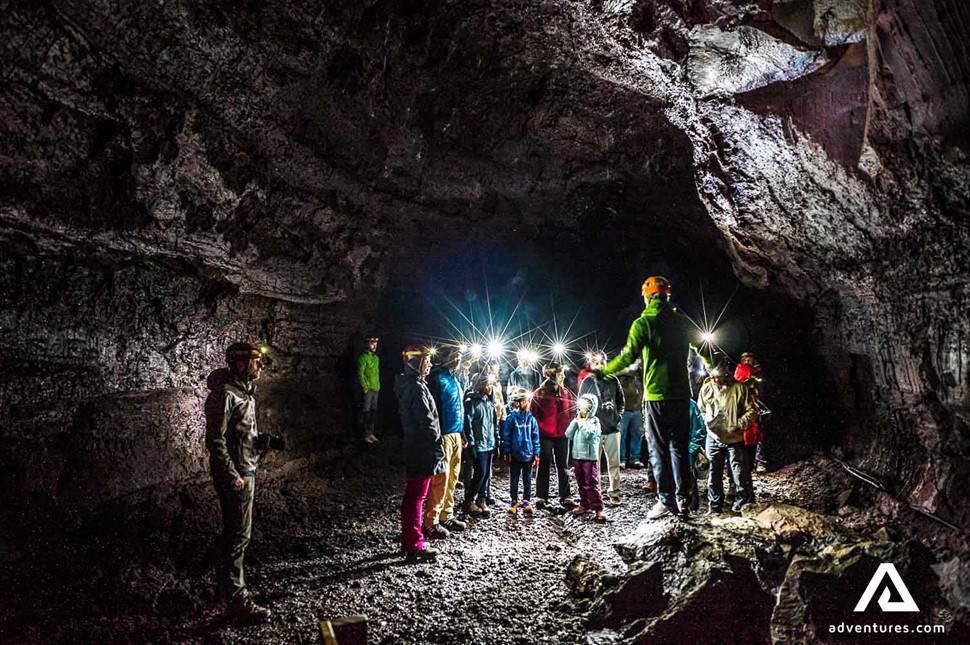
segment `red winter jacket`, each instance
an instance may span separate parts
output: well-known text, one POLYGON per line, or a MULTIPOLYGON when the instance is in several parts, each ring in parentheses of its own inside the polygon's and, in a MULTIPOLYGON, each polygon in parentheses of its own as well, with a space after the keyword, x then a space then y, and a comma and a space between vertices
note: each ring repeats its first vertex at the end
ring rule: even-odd
POLYGON ((533 393, 530 408, 538 423, 541 438, 558 438, 565 437, 565 432, 575 413, 573 398, 569 391, 564 387, 558 388, 558 395, 550 393, 542 385, 533 393))
MULTIPOLYGON (((740 362, 736 367, 734 375, 735 381, 748 384, 752 400, 756 405, 757 399, 757 382, 751 378, 753 370, 751 366, 740 362)), ((744 429, 744 445, 754 445, 764 440, 763 432, 757 419, 751 425, 744 429)))

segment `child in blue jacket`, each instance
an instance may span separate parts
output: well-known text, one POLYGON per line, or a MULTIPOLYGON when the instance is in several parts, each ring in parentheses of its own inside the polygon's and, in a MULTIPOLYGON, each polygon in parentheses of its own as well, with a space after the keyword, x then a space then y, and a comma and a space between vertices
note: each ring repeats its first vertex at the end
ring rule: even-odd
POLYGON ((599 460, 602 431, 600 422, 596 415, 598 404, 598 396, 588 393, 581 395, 577 401, 577 417, 571 421, 566 430, 566 437, 571 442, 574 471, 580 495, 580 505, 572 510, 573 515, 582 515, 593 510, 596 514, 596 521, 605 522, 607 517, 604 511, 603 499, 599 479, 599 460))
POLYGON ((507 512, 514 514, 520 509, 526 514, 531 515, 534 511, 531 503, 532 483, 532 469, 539 462, 540 440, 538 423, 529 410, 529 394, 524 388, 518 388, 512 392, 510 403, 513 409, 505 419, 502 429, 502 451, 505 460, 510 463, 510 492, 511 504, 507 512), (520 477, 523 481, 523 501, 519 502, 518 491, 520 477))

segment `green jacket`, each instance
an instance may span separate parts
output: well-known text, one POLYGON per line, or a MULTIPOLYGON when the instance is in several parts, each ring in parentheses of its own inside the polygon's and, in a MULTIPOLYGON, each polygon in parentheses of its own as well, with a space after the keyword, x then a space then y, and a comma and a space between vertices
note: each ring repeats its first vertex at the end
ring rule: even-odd
POLYGON ((675 307, 656 298, 645 308, 643 313, 631 326, 626 344, 620 354, 611 361, 603 371, 604 375, 615 375, 640 358, 643 369, 644 397, 647 401, 690 400, 691 394, 687 365, 688 355, 692 346, 691 339, 697 332, 693 322, 675 307))
POLYGON ((359 384, 364 392, 375 391, 380 391, 379 360, 378 355, 369 351, 365 351, 358 357, 357 366, 359 384))

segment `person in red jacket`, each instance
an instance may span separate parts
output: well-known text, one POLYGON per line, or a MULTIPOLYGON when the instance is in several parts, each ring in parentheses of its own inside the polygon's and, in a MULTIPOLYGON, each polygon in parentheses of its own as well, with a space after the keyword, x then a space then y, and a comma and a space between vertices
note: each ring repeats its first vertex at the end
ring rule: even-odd
POLYGON ((574 398, 564 384, 565 373, 562 364, 553 361, 544 368, 545 379, 533 394, 530 409, 539 424, 540 438, 540 458, 536 482, 537 497, 536 506, 540 508, 548 504, 550 467, 555 462, 558 478, 558 491, 560 502, 563 506, 570 507, 575 505, 570 495, 570 488, 567 470, 567 462, 569 455, 569 442, 564 434, 574 414, 574 398))

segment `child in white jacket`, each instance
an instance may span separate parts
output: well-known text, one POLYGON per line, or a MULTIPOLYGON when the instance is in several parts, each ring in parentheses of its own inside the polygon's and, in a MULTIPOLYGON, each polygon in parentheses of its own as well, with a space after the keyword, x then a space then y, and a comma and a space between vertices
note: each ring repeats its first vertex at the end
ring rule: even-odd
POLYGON ((599 479, 599 452, 602 432, 600 422, 595 415, 598 403, 596 395, 584 394, 577 400, 577 417, 571 421, 566 431, 566 437, 571 441, 574 473, 576 478, 580 496, 580 505, 571 512, 576 515, 583 515, 593 510, 596 514, 596 521, 605 522, 607 517, 604 511, 603 499, 599 479))

